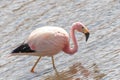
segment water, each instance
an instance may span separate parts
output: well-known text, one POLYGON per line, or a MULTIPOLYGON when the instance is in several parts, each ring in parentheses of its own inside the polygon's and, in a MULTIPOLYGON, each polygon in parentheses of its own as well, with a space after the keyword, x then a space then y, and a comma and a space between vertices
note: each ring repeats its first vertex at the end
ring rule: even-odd
POLYGON ((57 77, 52 67, 51 60, 51 58, 47 57, 42 58, 41 60, 35 69, 36 73, 30 73, 30 70, 37 58, 38 57, 30 56, 23 56, 7 57, 7 56, 14 48, 20 44, 27 38, 31 31, 39 27, 47 25, 58 26, 59 26, 65 29, 69 32, 69 30, 73 22, 80 21, 86 25, 89 29, 91 34, 89 39, 87 43, 86 43, 84 39, 85 39, 83 35, 79 33, 75 33, 79 44, 79 49, 77 53, 71 56, 63 53, 62 51, 59 55, 55 55, 55 63, 60 76, 61 80, 119 80, 120 78, 120 46, 119 48, 120 42, 120 7, 120 1, 118 0, 99 0, 101 1, 95 0, 66 0, 62 1, 50 0, 26 0, 1 0, 0 3, 0 40, 1 38, 0 45, 0 80, 58 80, 58 75, 57 77))

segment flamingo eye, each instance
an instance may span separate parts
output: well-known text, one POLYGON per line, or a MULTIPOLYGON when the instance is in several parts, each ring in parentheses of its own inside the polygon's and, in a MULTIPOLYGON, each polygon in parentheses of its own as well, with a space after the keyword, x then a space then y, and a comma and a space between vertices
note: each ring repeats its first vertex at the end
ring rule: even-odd
POLYGON ((82 27, 82 31, 84 31, 84 27, 82 27))
POLYGON ((86 28, 82 27, 82 31, 84 34, 85 30, 85 29, 86 28))

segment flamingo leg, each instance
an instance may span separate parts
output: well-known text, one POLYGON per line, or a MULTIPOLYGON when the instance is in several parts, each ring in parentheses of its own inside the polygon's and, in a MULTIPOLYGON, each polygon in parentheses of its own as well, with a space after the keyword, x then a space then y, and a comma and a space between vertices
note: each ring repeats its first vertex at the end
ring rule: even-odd
POLYGON ((55 64, 54 61, 54 57, 53 56, 51 57, 52 59, 53 68, 56 70, 55 64))
POLYGON ((53 67, 55 71, 58 78, 58 80, 60 80, 60 77, 58 72, 55 66, 54 59, 53 55, 52 58, 51 56, 52 60, 53 67))
POLYGON ((41 58, 41 56, 40 56, 35 63, 31 69, 31 72, 34 73, 34 69, 41 58))

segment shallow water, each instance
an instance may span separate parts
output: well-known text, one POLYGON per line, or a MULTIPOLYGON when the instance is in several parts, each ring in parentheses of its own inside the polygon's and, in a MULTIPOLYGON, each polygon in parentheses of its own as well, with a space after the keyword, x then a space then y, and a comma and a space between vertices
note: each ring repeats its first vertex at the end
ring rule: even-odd
MULTIPOLYGON (((45 1, 39 0, 1 0, 0 3, 0 40, 1 38, 0 45, 0 80, 58 80, 58 78, 60 78, 60 80, 119 80, 120 78, 120 24, 120 1, 118 0, 99 0, 101 1, 95 0, 66 0, 62 1, 50 0, 43 0, 45 1), (47 25, 58 26, 59 26, 65 29, 69 32, 69 30, 73 22, 77 22, 75 21, 80 21, 86 25, 89 29, 91 34, 89 39, 87 43, 85 41, 84 35, 77 33, 76 34, 77 39, 79 44, 79 49, 77 53, 71 56, 63 53, 64 52, 60 52, 60 54, 56 55, 55 56, 55 62, 57 69, 59 73, 59 77, 55 74, 54 70, 53 70, 51 62, 51 58, 47 57, 42 58, 41 60, 35 69, 36 73, 30 73, 30 70, 37 58, 38 57, 30 56, 20 56, 8 57, 8 56, 13 49, 20 44, 27 38, 31 31, 39 27, 47 25)), ((72 40, 71 43, 72 45, 72 40)))

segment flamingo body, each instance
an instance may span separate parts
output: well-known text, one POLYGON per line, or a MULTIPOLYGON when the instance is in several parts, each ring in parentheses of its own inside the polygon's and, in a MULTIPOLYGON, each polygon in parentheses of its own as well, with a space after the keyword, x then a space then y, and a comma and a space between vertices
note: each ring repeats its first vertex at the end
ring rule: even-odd
MULTIPOLYGON (((65 46, 69 41, 69 36, 67 32, 63 29, 59 27, 49 27, 51 26, 47 27, 48 26, 40 28, 39 28, 33 31, 30 35, 27 40, 27 42, 29 45, 31 49, 36 51, 36 53, 32 53, 32 55, 41 56, 52 56, 60 52, 65 46)), ((29 53, 28 54, 29 56, 29 53)))

